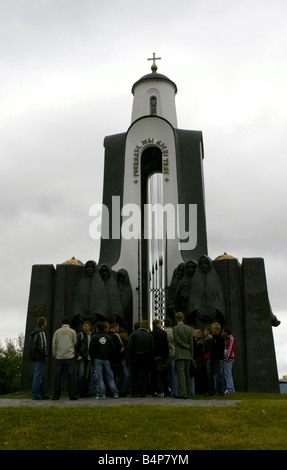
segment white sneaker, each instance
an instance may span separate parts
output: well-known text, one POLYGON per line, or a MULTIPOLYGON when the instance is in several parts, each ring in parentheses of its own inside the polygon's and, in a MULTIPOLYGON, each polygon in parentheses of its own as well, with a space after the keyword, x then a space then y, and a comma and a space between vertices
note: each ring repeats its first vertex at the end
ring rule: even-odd
POLYGON ((159 393, 161 394, 157 394, 157 397, 162 398, 165 396, 164 393, 159 393))
POLYGON ((119 398, 119 395, 114 395, 113 398, 119 398))
POLYGON ((103 396, 101 397, 97 396, 96 395, 96 399, 105 399, 107 397, 103 396))

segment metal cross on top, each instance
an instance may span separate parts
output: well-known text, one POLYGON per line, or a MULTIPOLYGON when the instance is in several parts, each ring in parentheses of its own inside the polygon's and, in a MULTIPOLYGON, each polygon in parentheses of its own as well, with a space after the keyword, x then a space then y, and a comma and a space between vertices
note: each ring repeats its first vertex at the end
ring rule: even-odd
POLYGON ((155 55, 156 57, 156 53, 153 53, 153 58, 149 58, 146 60, 153 60, 153 63, 151 67, 152 71, 156 71, 157 70, 157 66, 155 61, 157 60, 161 60, 161 57, 156 58, 155 55))

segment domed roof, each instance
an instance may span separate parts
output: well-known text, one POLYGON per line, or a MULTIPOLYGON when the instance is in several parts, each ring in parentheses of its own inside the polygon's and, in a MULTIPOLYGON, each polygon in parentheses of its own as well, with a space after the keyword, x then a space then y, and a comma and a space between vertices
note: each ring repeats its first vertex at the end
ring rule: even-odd
POLYGON ((161 80, 169 82, 170 84, 174 86, 175 90, 175 93, 177 93, 177 87, 175 83, 166 76, 162 74, 160 74, 155 71, 154 71, 151 73, 147 74, 142 77, 136 82, 134 84, 131 91, 134 94, 135 87, 142 82, 148 80, 161 80))
POLYGON ((76 259, 74 258, 76 257, 72 257, 71 259, 64 262, 63 264, 69 264, 81 266, 85 266, 84 265, 80 260, 76 259))
POLYGON ((225 251, 224 254, 220 255, 214 259, 216 260, 231 259, 237 259, 231 255, 228 255, 225 251))

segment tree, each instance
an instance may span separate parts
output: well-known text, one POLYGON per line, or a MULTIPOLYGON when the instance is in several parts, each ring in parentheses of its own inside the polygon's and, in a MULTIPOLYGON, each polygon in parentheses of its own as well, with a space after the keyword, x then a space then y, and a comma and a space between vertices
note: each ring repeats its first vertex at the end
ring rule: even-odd
POLYGON ((21 332, 17 339, 10 339, 6 338, 4 346, 0 341, 0 394, 11 393, 20 390, 20 385, 22 365, 23 358, 24 340, 24 336, 21 332))

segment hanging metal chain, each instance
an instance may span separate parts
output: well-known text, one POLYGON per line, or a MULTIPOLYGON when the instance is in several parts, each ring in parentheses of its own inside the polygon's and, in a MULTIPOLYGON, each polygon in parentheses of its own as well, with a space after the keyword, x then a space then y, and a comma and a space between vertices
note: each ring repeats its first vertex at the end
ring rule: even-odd
POLYGON ((153 295, 153 304, 151 307, 154 314, 154 319, 160 319, 163 323, 165 319, 165 290, 162 288, 151 288, 150 291, 153 295))

